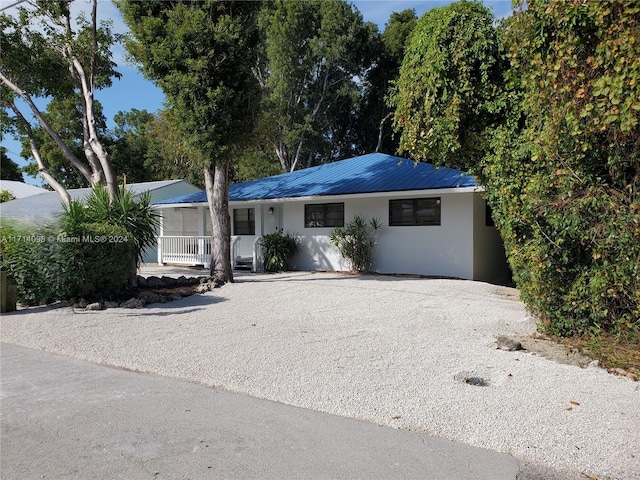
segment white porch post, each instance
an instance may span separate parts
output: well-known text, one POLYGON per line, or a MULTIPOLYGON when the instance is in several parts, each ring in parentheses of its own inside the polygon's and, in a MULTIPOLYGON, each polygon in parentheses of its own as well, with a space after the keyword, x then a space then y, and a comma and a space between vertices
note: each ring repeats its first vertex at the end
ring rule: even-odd
POLYGON ((164 233, 163 226, 164 228, 164 211, 160 208, 159 229, 158 243, 157 254, 157 261, 160 266, 164 266, 163 260, 162 245, 162 237, 164 233))
MULTIPOLYGON (((198 241, 198 252, 201 256, 201 258, 205 258, 207 254, 206 246, 210 239, 201 238, 207 236, 206 227, 206 220, 208 213, 208 207, 198 206, 197 209, 198 235, 200 237, 198 241)), ((211 263, 210 252, 208 259, 204 261, 204 266, 206 269, 210 268, 211 263)))

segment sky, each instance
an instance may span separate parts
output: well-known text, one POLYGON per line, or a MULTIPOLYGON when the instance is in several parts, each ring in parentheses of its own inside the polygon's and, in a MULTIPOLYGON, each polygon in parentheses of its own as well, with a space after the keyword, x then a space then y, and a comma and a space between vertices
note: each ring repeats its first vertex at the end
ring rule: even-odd
MULTIPOLYGON (((133 109, 144 110, 154 113, 163 108, 164 96, 162 91, 140 73, 135 66, 127 63, 125 51, 122 46, 115 46, 114 51, 114 60, 118 65, 117 69, 122 75, 121 80, 114 79, 112 87, 96 92, 95 97, 102 105, 110 129, 114 127, 113 118, 116 113, 133 109)), ((451 0, 354 0, 350 2, 362 13, 364 20, 376 23, 381 33, 392 12, 399 12, 406 9, 414 9, 419 17, 431 8, 448 4, 451 0)), ((98 4, 98 20, 113 20, 113 33, 127 33, 127 29, 117 8, 110 1, 104 0, 98 4)), ((7 156, 22 167, 26 163, 20 156, 21 147, 18 141, 5 135, 0 144, 8 150, 7 156)), ((496 18, 508 17, 511 13, 511 0, 484 0, 483 4, 492 9, 496 18)), ((42 185, 41 178, 25 177, 25 182, 36 185, 42 185)), ((78 0, 76 5, 88 8, 89 2, 78 0)), ((22 111, 28 119, 33 117, 26 109, 22 111)), ((3 12, 10 14, 16 11, 14 7, 3 12)), ((41 109, 43 102, 38 102, 41 109)))

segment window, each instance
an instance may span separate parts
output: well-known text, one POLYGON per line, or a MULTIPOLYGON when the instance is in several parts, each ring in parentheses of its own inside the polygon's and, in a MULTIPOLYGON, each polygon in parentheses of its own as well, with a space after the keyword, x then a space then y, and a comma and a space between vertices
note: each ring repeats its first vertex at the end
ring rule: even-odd
POLYGON ((243 209, 233 209, 233 227, 234 235, 255 235, 255 208, 247 208, 243 209))
POLYGON ((329 203, 327 204, 311 204, 305 205, 305 227, 309 228, 322 227, 344 227, 344 203, 329 203))
POLYGON ((441 199, 438 197, 434 198, 415 199, 389 200, 389 226, 416 226, 437 225, 441 225, 441 199))

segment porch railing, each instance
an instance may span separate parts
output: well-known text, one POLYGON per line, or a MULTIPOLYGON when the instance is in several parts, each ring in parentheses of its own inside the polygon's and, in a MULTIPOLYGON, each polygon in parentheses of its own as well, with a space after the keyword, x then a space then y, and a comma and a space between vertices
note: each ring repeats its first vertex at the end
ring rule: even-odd
MULTIPOLYGON (((204 265, 205 268, 209 268, 211 260, 211 236, 160 236, 158 239, 158 263, 163 264, 167 263, 185 265, 204 265)), ((235 268, 238 252, 240 237, 231 237, 231 254, 232 266, 235 268)))

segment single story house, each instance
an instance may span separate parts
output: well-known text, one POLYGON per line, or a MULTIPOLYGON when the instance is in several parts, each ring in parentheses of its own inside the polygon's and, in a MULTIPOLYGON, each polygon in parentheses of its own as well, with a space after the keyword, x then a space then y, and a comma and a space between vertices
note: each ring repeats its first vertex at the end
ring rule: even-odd
MULTIPOLYGON (((247 258, 255 271, 261 268, 260 235, 282 230, 298 236, 303 246, 291 261, 291 268, 298 270, 323 271, 345 271, 349 266, 329 240, 329 235, 333 228, 346 225, 355 215, 378 219, 385 225, 377 239, 373 271, 387 274, 414 274, 462 278, 500 283, 509 281, 510 273, 501 239, 491 219, 489 210, 483 198, 483 190, 470 175, 460 171, 380 153, 373 153, 345 160, 230 186, 229 201, 232 230, 232 257, 234 264, 247 258)), ((163 213, 158 253, 158 264, 208 265, 210 261, 210 222, 206 193, 202 191, 158 202, 154 205, 163 213)))
MULTIPOLYGON (((13 200, 0 204, 0 217, 4 219, 10 219, 19 223, 36 225, 49 224, 55 221, 63 212, 63 204, 57 192, 41 189, 40 193, 13 200)), ((137 197, 144 192, 150 192, 152 204, 173 197, 201 191, 199 188, 183 180, 170 180, 166 181, 153 181, 127 184, 126 188, 137 197)), ((83 201, 91 194, 92 188, 68 189, 69 196, 75 200, 83 201)), ((158 254, 155 246, 145 251, 144 261, 148 263, 155 262, 158 254)))

